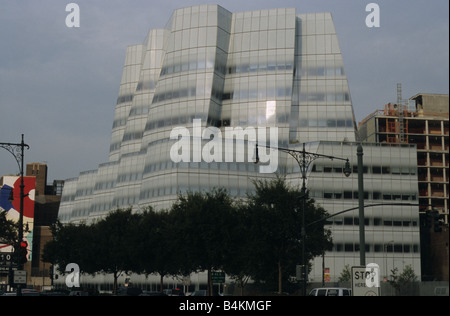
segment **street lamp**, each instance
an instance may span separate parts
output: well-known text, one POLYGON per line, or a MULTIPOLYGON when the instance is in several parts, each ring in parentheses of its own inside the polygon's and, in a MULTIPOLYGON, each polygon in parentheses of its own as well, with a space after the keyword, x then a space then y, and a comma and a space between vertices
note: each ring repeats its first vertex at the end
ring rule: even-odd
MULTIPOLYGON (((19 168, 21 178, 20 191, 20 212, 18 230, 18 241, 17 245, 20 245, 23 239, 23 216, 24 196, 25 198, 24 189, 25 185, 24 184, 24 149, 30 149, 29 145, 24 143, 24 136, 22 133, 22 138, 21 143, 17 144, 13 143, 0 143, 0 148, 3 148, 10 152, 15 158, 19 168)), ((20 251, 17 251, 18 255, 17 260, 18 270, 23 270, 23 265, 20 259, 20 251)), ((17 293, 18 297, 22 295, 20 286, 18 286, 17 293)))
MULTIPOLYGON (((297 162, 300 168, 302 176, 302 183, 301 194, 300 198, 302 199, 302 229, 301 233, 302 245, 302 260, 303 276, 303 280, 302 295, 306 297, 306 290, 307 274, 305 249, 306 237, 306 230, 305 217, 306 207, 305 203, 308 195, 306 188, 307 171, 311 165, 316 159, 321 158, 327 158, 331 160, 341 160, 346 161, 343 172, 346 177, 349 177, 352 171, 350 166, 349 159, 320 154, 315 153, 307 152, 305 147, 306 143, 303 143, 303 147, 301 151, 296 150, 277 147, 277 148, 262 145, 264 147, 281 151, 286 153, 292 156, 297 162)), ((258 144, 257 142, 255 152, 255 164, 259 163, 259 153, 258 144)))
POLYGON ((360 250, 360 266, 366 266, 365 247, 365 225, 364 202, 364 196, 363 163, 363 148, 361 142, 357 148, 357 159, 358 181, 358 189, 359 211, 359 228, 360 250))

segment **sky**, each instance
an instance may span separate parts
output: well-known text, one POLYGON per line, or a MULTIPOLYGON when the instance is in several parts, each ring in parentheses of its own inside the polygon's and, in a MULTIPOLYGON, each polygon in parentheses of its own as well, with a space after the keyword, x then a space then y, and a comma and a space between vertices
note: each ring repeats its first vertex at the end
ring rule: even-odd
MULTIPOLYGON (((402 95, 405 100, 419 93, 449 94, 449 0, 279 0, 275 1, 259 0, 164 0, 2 0, 0 4, 0 143, 20 143, 22 133, 30 149, 25 151, 25 163, 46 163, 49 169, 48 181, 78 177, 80 172, 95 169, 102 163, 107 162, 114 114, 127 46, 142 43, 150 29, 164 27, 175 9, 202 4, 218 4, 232 12, 237 12, 287 7, 296 9, 298 13, 332 12, 348 80, 355 114, 357 122, 397 98, 397 83, 402 83, 402 95), (72 29, 66 26, 66 6, 72 2, 78 4, 80 11, 80 26, 72 29), (368 28, 365 18, 372 13, 365 10, 369 3, 378 3, 380 26, 368 28)), ((0 175, 19 174, 19 168, 13 156, 0 147, 0 175)))

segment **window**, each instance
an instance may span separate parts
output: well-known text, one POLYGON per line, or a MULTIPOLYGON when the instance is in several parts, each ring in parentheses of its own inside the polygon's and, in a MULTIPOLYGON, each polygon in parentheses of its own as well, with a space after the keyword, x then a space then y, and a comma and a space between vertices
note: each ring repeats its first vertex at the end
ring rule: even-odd
POLYGON ((337 289, 329 289, 327 293, 327 296, 338 296, 339 294, 339 290, 337 289))
POLYGON ((351 217, 345 217, 344 220, 344 225, 353 225, 353 218, 351 217))
POLYGON ((317 293, 317 296, 326 296, 326 294, 327 290, 325 289, 319 289, 317 293))

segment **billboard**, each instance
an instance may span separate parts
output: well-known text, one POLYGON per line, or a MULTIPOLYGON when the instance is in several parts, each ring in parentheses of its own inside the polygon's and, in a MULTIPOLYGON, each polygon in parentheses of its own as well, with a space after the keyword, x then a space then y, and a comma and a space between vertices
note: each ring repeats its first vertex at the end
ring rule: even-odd
MULTIPOLYGON (((20 213, 20 194, 21 176, 4 176, 0 190, 0 212, 6 212, 6 219, 19 223, 20 213)), ((23 238, 22 242, 27 242, 27 260, 31 261, 34 221, 35 181, 35 177, 24 177, 23 222, 23 238)), ((9 253, 14 251, 13 245, 4 244, 0 243, 0 252, 9 253)))

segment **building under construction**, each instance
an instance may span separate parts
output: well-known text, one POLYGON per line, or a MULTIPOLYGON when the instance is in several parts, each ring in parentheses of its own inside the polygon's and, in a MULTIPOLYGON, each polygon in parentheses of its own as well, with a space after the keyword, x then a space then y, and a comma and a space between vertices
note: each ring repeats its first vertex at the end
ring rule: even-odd
POLYGON ((417 168, 421 225, 421 239, 422 275, 423 279, 445 280, 449 280, 448 271, 448 225, 449 203, 449 95, 435 94, 418 94, 405 101, 401 99, 401 86, 397 86, 397 103, 388 103, 383 110, 378 110, 367 117, 359 124, 359 136, 362 141, 373 143, 396 143, 415 144, 417 148, 417 168), (433 220, 437 214, 439 220, 433 220), (436 234, 432 232, 443 232, 436 234))
POLYGON ((383 110, 378 110, 367 117, 359 125, 359 134, 362 141, 375 143, 399 143, 416 144, 417 148, 419 192, 419 203, 422 205, 420 209, 422 212, 433 207, 443 213, 448 213, 449 185, 449 96, 434 94, 418 94, 409 99, 416 107, 412 110, 406 105, 388 103, 383 110))

